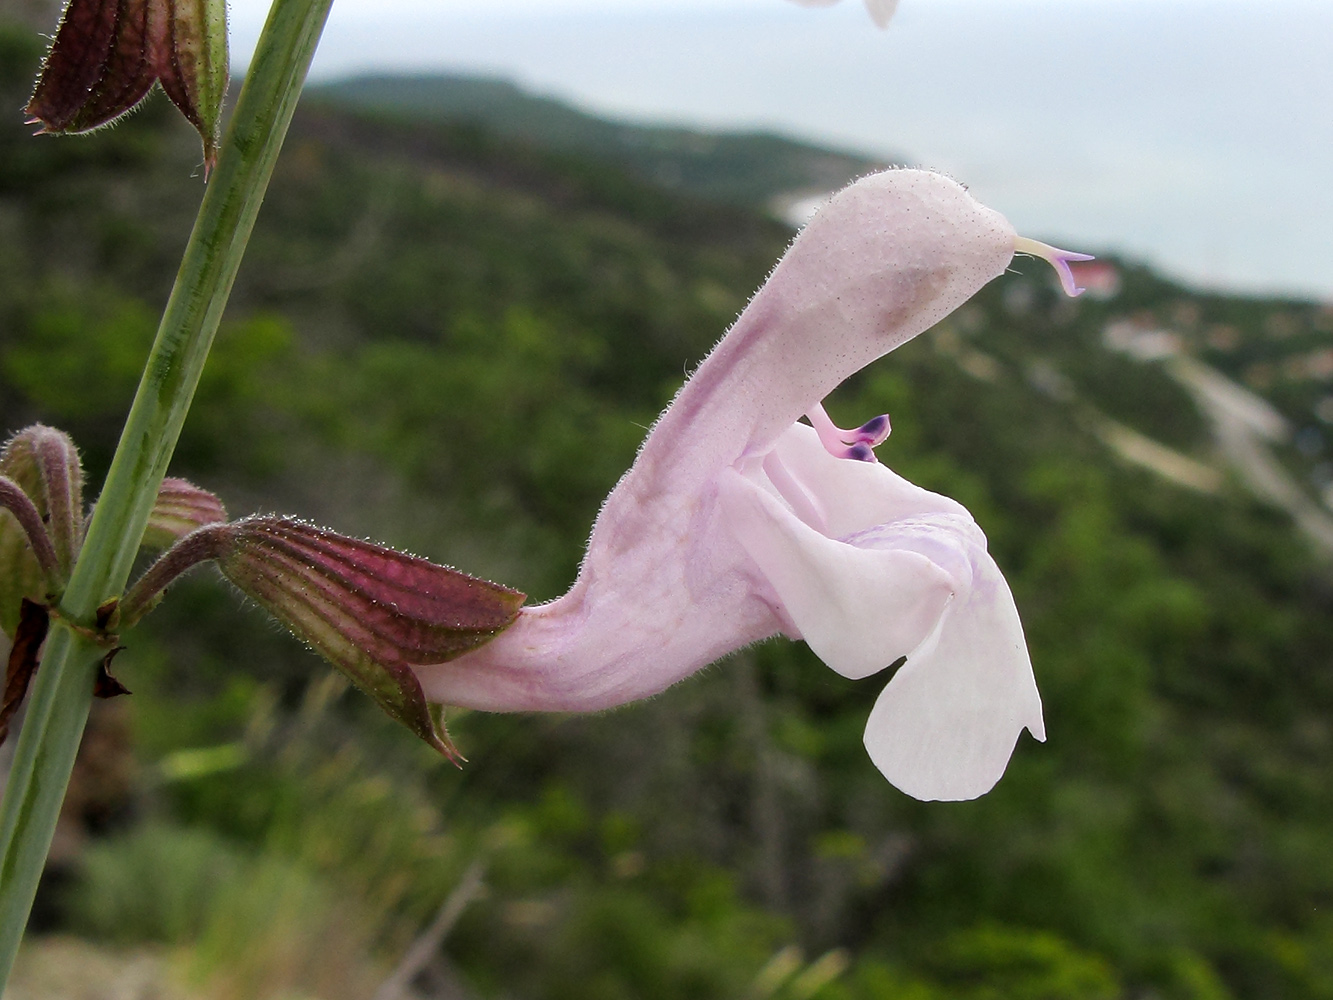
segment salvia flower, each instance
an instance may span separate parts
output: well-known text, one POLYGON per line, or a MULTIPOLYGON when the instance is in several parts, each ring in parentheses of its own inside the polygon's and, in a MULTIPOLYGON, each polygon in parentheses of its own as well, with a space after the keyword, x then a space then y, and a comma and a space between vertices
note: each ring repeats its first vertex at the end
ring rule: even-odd
POLYGON ((874 460, 873 448, 889 431, 886 416, 845 432, 825 417, 820 402, 847 377, 939 321, 1009 265, 1018 239, 1005 218, 979 204, 958 184, 935 173, 902 169, 867 177, 840 193, 811 221, 738 320, 658 420, 632 467, 609 496, 597 519, 577 581, 563 598, 521 611, 517 623, 486 646, 446 663, 417 668, 430 699, 485 710, 596 710, 652 695, 732 651, 775 634, 804 640, 832 669, 859 678, 901 663, 872 712, 864 740, 873 759, 895 785, 919 798, 962 799, 981 795, 999 779, 1022 728, 1044 738, 1041 706, 1014 602, 976 524, 962 505, 908 483, 874 460))

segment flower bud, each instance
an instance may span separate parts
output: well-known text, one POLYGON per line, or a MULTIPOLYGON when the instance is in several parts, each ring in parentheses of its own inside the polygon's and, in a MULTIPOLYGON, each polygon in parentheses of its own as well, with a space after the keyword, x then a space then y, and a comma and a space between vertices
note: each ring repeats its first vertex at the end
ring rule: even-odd
POLYGON ((221 108, 228 81, 226 0, 121 0, 116 4, 97 0, 70 0, 27 110, 32 123, 41 122, 43 132, 81 132, 112 122, 136 106, 156 81, 201 136, 206 168, 216 161, 221 108))
POLYGON ((9 510, 0 510, 0 629, 12 635, 18 619, 21 598, 44 601, 53 586, 64 584, 73 562, 83 531, 81 460, 71 439, 61 431, 37 424, 12 436, 0 451, 0 476, 9 480, 27 497, 38 516, 44 538, 39 535, 34 542, 32 524, 25 526, 9 510))
POLYGON ((144 547, 152 549, 166 549, 197 528, 227 521, 225 508, 217 496, 182 479, 168 478, 163 480, 142 541, 144 547))
POLYGON ((412 665, 446 661, 485 644, 514 622, 525 595, 385 547, 346 537, 287 518, 255 517, 205 532, 219 531, 216 557, 223 575, 336 666, 392 716, 453 761, 462 759, 446 735, 437 729, 412 665))

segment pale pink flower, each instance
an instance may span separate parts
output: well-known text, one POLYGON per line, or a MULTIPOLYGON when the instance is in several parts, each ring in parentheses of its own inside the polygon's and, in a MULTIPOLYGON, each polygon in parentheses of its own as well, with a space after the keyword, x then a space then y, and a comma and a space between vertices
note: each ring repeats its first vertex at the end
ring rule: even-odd
POLYGON ((876 462, 871 448, 888 434, 888 418, 877 418, 856 431, 840 431, 825 416, 820 402, 848 376, 935 324, 1009 266, 1018 239, 1007 221, 943 175, 901 169, 869 176, 841 192, 814 217, 738 320, 661 415, 631 468, 600 510, 577 581, 563 598, 521 611, 516 623, 492 642, 449 662, 416 668, 430 700, 485 710, 598 710, 653 695, 732 651, 779 633, 806 642, 834 671, 857 679, 902 661, 871 713, 864 740, 872 759, 895 785, 918 798, 963 799, 983 794, 1000 778, 1022 728, 1044 739, 1041 706, 1014 601, 977 525, 961 504, 913 485, 876 462))

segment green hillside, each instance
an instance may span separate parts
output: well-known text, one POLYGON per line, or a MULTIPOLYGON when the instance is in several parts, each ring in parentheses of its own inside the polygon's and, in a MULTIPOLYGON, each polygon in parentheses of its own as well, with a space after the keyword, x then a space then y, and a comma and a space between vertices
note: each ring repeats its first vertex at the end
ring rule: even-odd
MULTIPOLYGON (((134 697, 99 705, 39 910, 38 933, 76 933, 125 955, 163 944, 202 996, 367 998, 476 861, 487 882, 417 982, 419 995, 552 1000, 1131 1000, 1325 1000, 1333 995, 1333 576, 1316 536, 1333 394, 1322 362, 1333 315, 1311 303, 1196 294, 1124 261, 1112 296, 1066 301, 1036 263, 1021 263, 948 321, 851 380, 829 404, 836 420, 893 414, 881 459, 912 480, 960 499, 974 512, 1016 593, 1046 709, 1049 743, 1022 740, 998 789, 976 803, 919 804, 889 787, 864 755, 860 733, 883 680, 844 681, 799 645, 778 640, 741 653, 647 703, 594 716, 450 715, 450 728, 471 763, 455 771, 332 680, 323 665, 204 571, 177 586, 116 662, 134 697), (1237 431, 1200 386, 1270 407, 1237 431), (1260 498, 1264 467, 1294 492, 1260 498)), ((233 514, 276 509, 405 547, 548 599, 569 584, 600 501, 630 463, 646 428, 766 275, 791 236, 784 226, 719 194, 730 167, 681 194, 607 158, 515 139, 476 122, 416 122, 323 99, 299 111, 172 471, 218 492, 233 514)), ((32 139, 16 120, 0 126, 0 417, 6 430, 41 419, 76 435, 95 480, 105 468, 202 188, 196 137, 158 100, 118 128, 86 138, 32 139)), ((37 57, 25 35, 0 34, 0 100, 19 106, 37 57)), ((30 975, 44 962, 33 938, 30 975)))
POLYGON ((562 101, 530 93, 505 80, 462 76, 431 75, 423 76, 362 76, 314 88, 310 96, 411 121, 472 122, 503 136, 546 149, 605 159, 656 185, 707 199, 765 209, 794 192, 819 193, 836 189, 852 178, 888 164, 863 155, 827 149, 768 133, 722 133, 606 120, 586 113, 562 101))

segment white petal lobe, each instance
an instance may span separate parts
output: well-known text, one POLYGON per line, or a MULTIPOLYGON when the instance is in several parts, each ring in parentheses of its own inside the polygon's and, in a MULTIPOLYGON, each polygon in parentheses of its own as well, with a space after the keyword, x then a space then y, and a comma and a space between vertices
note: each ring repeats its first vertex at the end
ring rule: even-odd
POLYGON ((947 609, 932 647, 910 656, 882 693, 871 713, 864 740, 873 762, 897 788, 922 800, 962 800, 975 798, 990 790, 1003 774, 1022 728, 1028 728, 1040 741, 1045 738, 1041 706, 1017 612, 1008 588, 992 558, 983 551, 976 560, 972 587, 947 609))

